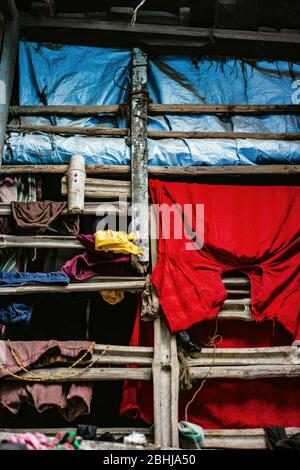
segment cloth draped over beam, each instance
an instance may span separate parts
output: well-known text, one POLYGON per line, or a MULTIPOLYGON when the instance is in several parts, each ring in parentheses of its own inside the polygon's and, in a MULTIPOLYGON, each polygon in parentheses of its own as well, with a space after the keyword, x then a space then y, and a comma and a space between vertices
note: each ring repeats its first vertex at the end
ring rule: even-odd
MULTIPOLYGON (((285 427, 300 427, 300 378, 287 378, 285 379, 234 380, 208 379, 189 408, 188 421, 197 424, 205 429, 222 429, 255 428, 274 426, 279 423, 285 427)), ((233 348, 270 347, 292 345, 292 336, 277 322, 267 321, 260 323, 227 320, 218 322, 218 334, 223 340, 217 344, 217 348, 233 348)), ((120 412, 133 418, 140 418, 149 424, 153 424, 153 388, 151 383, 132 381, 125 381, 120 412)), ((131 340, 131 346, 153 346, 153 323, 141 321, 138 310, 131 340)), ((204 347, 209 341, 211 334, 216 328, 215 320, 208 320, 195 325, 188 330, 191 336, 192 341, 204 347)), ((186 392, 180 392, 179 409, 179 421, 185 420, 185 407, 192 398, 201 381, 194 381, 194 388, 186 392)))
POLYGON ((260 186, 212 185, 192 183, 168 183, 152 179, 150 186, 152 201, 159 217, 158 261, 151 276, 152 281, 157 290, 160 304, 172 334, 185 329, 200 321, 215 317, 221 309, 227 296, 221 277, 223 273, 236 270, 249 276, 251 287, 251 308, 254 319, 259 322, 267 319, 276 320, 284 326, 295 338, 300 337, 300 216, 300 186, 260 186))
MULTIPOLYGON (((206 58, 196 58, 185 56, 162 55, 155 58, 149 58, 148 75, 149 98, 153 103, 180 104, 299 104, 299 92, 300 64, 283 61, 258 61, 206 58)), ((131 62, 131 50, 121 49, 36 43, 21 41, 19 51, 20 105, 111 105, 126 102, 130 88, 131 62)), ((298 142, 253 140, 249 139, 176 139, 153 140, 148 138, 149 165, 159 166, 224 165, 248 165, 278 163, 300 163, 300 151, 298 142)), ((75 136, 67 137, 39 133, 19 134, 13 133, 8 137, 4 159, 4 164, 61 164, 68 163, 72 155, 79 153, 84 156, 87 164, 108 165, 130 164, 130 149, 123 138, 104 138, 75 136)), ((262 115, 258 116, 236 115, 165 115, 149 116, 148 128, 152 130, 262 132, 300 132, 300 115, 262 115)), ((83 127, 100 126, 126 128, 126 117, 121 115, 104 114, 86 118, 56 117, 22 117, 22 124, 50 125, 83 127)))

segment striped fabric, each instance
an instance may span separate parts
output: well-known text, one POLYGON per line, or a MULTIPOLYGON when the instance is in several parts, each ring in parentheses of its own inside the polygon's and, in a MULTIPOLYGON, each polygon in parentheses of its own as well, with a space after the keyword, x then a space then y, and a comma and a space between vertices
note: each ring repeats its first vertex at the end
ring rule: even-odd
MULTIPOLYGON (((6 176, 0 177, 0 203, 4 203, 9 204, 13 201, 26 202, 34 202, 40 200, 42 195, 41 182, 41 178, 38 176, 29 175, 27 176, 6 176)), ((24 252, 21 248, 15 249, 6 249, 0 250, 0 271, 5 272, 13 272, 27 270, 23 267, 26 266, 26 256, 24 252)))

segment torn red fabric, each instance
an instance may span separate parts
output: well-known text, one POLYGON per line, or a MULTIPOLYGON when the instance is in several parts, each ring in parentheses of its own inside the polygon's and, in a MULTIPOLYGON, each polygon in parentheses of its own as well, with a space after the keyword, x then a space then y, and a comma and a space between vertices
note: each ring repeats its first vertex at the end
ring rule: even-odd
POLYGON ((158 247, 158 261, 152 275, 152 281, 158 292, 160 303, 171 332, 174 333, 187 328, 201 321, 215 317, 220 310, 227 295, 220 276, 225 272, 236 270, 249 275, 251 286, 251 309, 255 320, 276 319, 295 337, 299 336, 300 296, 300 186, 246 186, 214 185, 190 183, 169 183, 155 180, 150 182, 152 200, 154 204, 173 209, 175 214, 171 217, 170 234, 168 238, 168 218, 165 212, 159 216, 160 232, 158 247), (204 204, 204 245, 200 250, 203 217, 197 217, 197 208, 204 204), (180 218, 183 219, 185 213, 185 232, 180 240, 175 235, 180 218), (195 249, 191 250, 191 238, 188 231, 195 233, 195 249), (189 211, 184 210, 185 205, 189 207, 189 211))
MULTIPOLYGON (((250 381, 234 380, 207 380, 189 409, 188 420, 201 426, 205 429, 256 428, 277 425, 288 427, 300 427, 300 378, 287 378, 285 379, 255 380, 250 381)), ((269 321, 257 324, 250 322, 219 320, 218 325, 218 334, 222 336, 222 343, 217 347, 262 347, 291 345, 292 337, 280 324, 269 321)), ((146 382, 126 381, 124 387, 121 412, 134 418, 139 417, 149 424, 153 424, 153 395, 152 382, 146 382)), ((140 321, 140 316, 138 311, 131 341, 131 346, 153 346, 153 324, 140 321)), ((189 331, 192 341, 198 344, 207 343, 210 335, 215 332, 215 321, 204 321, 192 327, 189 331)), ((190 392, 181 392, 179 407, 179 420, 185 420, 184 410, 186 405, 193 395, 200 383, 198 380, 190 392)))

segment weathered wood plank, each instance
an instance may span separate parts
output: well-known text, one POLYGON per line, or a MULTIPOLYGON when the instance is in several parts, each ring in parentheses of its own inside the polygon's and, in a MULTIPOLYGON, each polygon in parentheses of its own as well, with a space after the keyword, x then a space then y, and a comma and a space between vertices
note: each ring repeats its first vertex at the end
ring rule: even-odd
POLYGON ((95 136, 127 136, 129 132, 125 129, 118 128, 98 127, 87 128, 81 127, 54 126, 24 125, 14 124, 10 124, 6 127, 7 132, 22 133, 39 133, 37 132, 59 135, 72 135, 95 136))
POLYGON ((155 25, 140 24, 136 23, 134 28, 128 23, 93 20, 50 18, 37 19, 30 16, 25 16, 21 18, 21 23, 24 31, 29 32, 33 35, 37 29, 50 31, 53 30, 58 32, 62 31, 66 34, 71 30, 75 29, 79 32, 91 33, 91 31, 105 33, 110 32, 114 32, 120 35, 123 33, 129 35, 135 39, 151 37, 155 37, 155 35, 159 35, 163 38, 178 38, 197 39, 201 38, 211 40, 211 35, 216 40, 250 41, 255 42, 268 42, 274 44, 278 43, 293 44, 300 44, 299 34, 293 34, 266 32, 219 29, 214 29, 212 34, 211 28, 201 28, 179 26, 155 25))
MULTIPOLYGON (((98 216, 114 214, 123 215, 128 215, 128 203, 121 201, 119 202, 91 202, 85 203, 84 210, 81 215, 96 215, 98 216)), ((11 204, 4 204, 0 203, 0 216, 11 215, 11 204)), ((61 213, 68 216, 69 213, 67 209, 64 209, 61 213)))
POLYGON ((290 365, 300 363, 300 348, 289 346, 283 346, 279 347, 244 348, 218 348, 214 350, 211 348, 203 348, 201 353, 192 353, 188 361, 189 367, 197 367, 210 365, 214 356, 214 365, 234 366, 243 365, 290 365))
MULTIPOLYGON (((292 104, 254 105, 242 105, 234 104, 230 105, 200 104, 164 104, 148 103, 148 114, 160 114, 164 113, 171 114, 249 114, 257 115, 262 114, 300 114, 300 105, 292 104)), ((69 106, 65 105, 57 106, 10 106, 9 113, 13 116, 36 116, 40 115, 45 116, 51 115, 62 116, 93 116, 106 113, 112 114, 120 112, 122 108, 129 105, 124 104, 118 105, 77 106, 69 106)))
MULTIPOLYGON (((247 366, 232 366, 228 367, 222 366, 214 366, 211 370, 208 379, 229 379, 250 380, 276 378, 289 378, 300 377, 300 365, 285 365, 284 367, 281 365, 251 365, 247 366)), ((192 379, 203 379, 206 375, 208 373, 209 367, 192 367, 190 370, 192 379)))
MULTIPOLYGON (((154 322, 154 354, 152 368, 153 374, 154 412, 155 443, 162 446, 170 446, 175 448, 179 446, 178 429, 179 376, 179 365, 177 355, 177 347, 176 338, 171 335, 163 319, 159 315, 154 322)), ((157 238, 152 236, 156 233, 156 220, 153 211, 151 211, 150 221, 151 229, 151 258, 152 268, 155 266, 157 258, 157 238)), ((153 300, 158 304, 158 298, 154 289, 153 294, 153 300)))
MULTIPOLYGON (((158 167, 154 166, 148 166, 147 170, 149 175, 154 176, 188 177, 211 176, 242 176, 275 175, 283 176, 296 175, 300 175, 300 165, 292 165, 239 165, 217 166, 169 166, 171 167, 162 166, 158 167)), ((56 174, 66 174, 68 167, 67 165, 3 165, 0 169, 0 174, 25 174, 30 173, 34 174, 38 173, 45 174, 49 173, 56 174)), ((86 170, 87 174, 118 175, 130 175, 130 167, 125 165, 98 165, 87 165, 86 170)))
POLYGON ((52 249, 60 248, 83 249, 82 244, 74 237, 40 236, 26 236, 4 235, 0 235, 0 249, 9 248, 15 248, 19 247, 30 248, 54 248, 52 249))
MULTIPOLYGON (((229 429, 223 430, 218 429, 214 430, 204 430, 205 437, 204 448, 221 449, 267 449, 264 430, 261 428, 259 429, 239 429, 233 430, 229 429)), ((300 428, 285 428, 287 435, 290 436, 300 432, 300 428)))
MULTIPOLYGON (((97 427, 96 435, 99 437, 107 432, 111 434, 115 437, 119 437, 130 434, 134 431, 140 432, 148 436, 152 436, 153 430, 149 427, 150 428, 141 427, 143 428, 135 427, 121 427, 117 428, 107 427, 97 427)), ((62 431, 67 432, 73 432, 78 429, 75 427, 65 427, 61 428, 0 428, 0 433, 7 433, 12 434, 10 433, 22 434, 28 432, 35 432, 40 433, 51 436, 55 436, 57 433, 62 431)))
POLYGON ((142 272, 146 272, 149 259, 149 228, 148 205, 148 181, 147 164, 148 160, 147 137, 147 55, 136 47, 133 51, 131 114, 131 193, 132 205, 131 209, 132 223, 132 230, 137 236, 136 244, 143 251, 143 255, 132 258, 132 263, 142 272))
MULTIPOLYGON (((300 133, 270 133, 254 132, 250 133, 244 132, 215 132, 193 131, 148 131, 147 134, 149 138, 158 139, 179 139, 183 138, 188 139, 244 139, 267 140, 297 141, 300 140, 300 133)), ((39 132, 58 135, 72 135, 95 136, 103 136, 107 135, 112 136, 127 136, 129 132, 125 129, 117 128, 94 127, 88 128, 57 126, 44 126, 26 125, 10 124, 6 127, 8 132, 23 133, 27 132, 31 133, 39 132)), ((134 132, 133 127, 131 127, 131 134, 134 132)), ((132 139, 132 145, 134 142, 133 137, 132 139)))
MULTIPOLYGON (((85 184, 85 197, 89 198, 102 199, 117 199, 122 198, 131 199, 131 185, 130 181, 123 181, 107 179, 87 178, 85 184)), ((61 181, 61 192, 64 197, 68 194, 68 186, 67 182, 66 177, 63 177, 61 181)))
POLYGON ((245 311, 239 310, 221 310, 219 314, 218 313, 218 318, 222 320, 228 320, 247 321, 254 321, 253 316, 250 310, 243 310, 245 311))
MULTIPOLYGON (((93 367, 95 368, 83 369, 76 368, 71 371, 67 368, 50 368, 52 369, 44 368, 36 369, 32 370, 30 375, 28 372, 19 372, 19 377, 25 380, 28 378, 33 379, 32 373, 36 374, 40 378, 49 383, 70 382, 70 381, 74 382, 91 381, 89 382, 107 381, 114 380, 112 381, 135 380, 151 380, 152 376, 152 371, 150 367, 146 368, 131 368, 125 367, 119 368, 115 367, 111 368, 108 367, 104 368, 93 367)), ((4 380, 18 380, 11 376, 7 376, 4 380)))
POLYGON ((160 316, 154 320, 154 355, 152 368, 153 372, 154 411, 155 443, 162 446, 178 447, 178 410, 179 388, 179 366, 177 356, 177 351, 176 338, 171 335, 166 325, 160 316))
POLYGON ((258 115, 263 114, 300 114, 300 105, 296 105, 292 104, 288 105, 284 104, 264 105, 229 105, 197 104, 158 104, 152 103, 148 105, 149 114, 160 114, 164 113, 169 114, 248 114, 258 115))
POLYGON ((50 105, 48 106, 12 106, 9 108, 9 112, 13 117, 24 116, 50 116, 54 115, 59 116, 95 116, 99 114, 111 114, 118 113, 123 105, 107 105, 85 106, 74 106, 64 105, 56 106, 50 105))
POLYGON ((9 108, 14 79, 14 73, 18 47, 19 31, 19 17, 14 0, 8 0, 6 2, 10 12, 10 18, 6 18, 0 58, 0 167, 1 165, 4 146, 6 135, 6 129, 9 111, 9 108))
POLYGON ((183 138, 188 139, 244 139, 267 140, 275 140, 292 141, 296 141, 300 140, 300 133, 270 133, 254 132, 250 133, 244 132, 214 132, 192 131, 148 131, 148 137, 155 139, 172 139, 170 138, 179 139, 183 138))
POLYGON ((105 281, 103 280, 99 281, 94 280, 89 282, 71 283, 66 286, 58 286, 26 285, 15 287, 8 287, 0 286, 0 295, 23 295, 28 294, 61 293, 66 294, 76 292, 95 292, 105 290, 130 291, 140 291, 144 289, 145 285, 145 281, 142 277, 141 280, 130 280, 130 278, 124 278, 124 280, 115 280, 105 281))

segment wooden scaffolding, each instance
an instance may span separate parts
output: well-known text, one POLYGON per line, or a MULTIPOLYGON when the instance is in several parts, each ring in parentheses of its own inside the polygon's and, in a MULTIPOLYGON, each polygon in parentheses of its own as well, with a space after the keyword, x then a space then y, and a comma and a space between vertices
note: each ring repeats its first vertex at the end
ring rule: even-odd
MULTIPOLYGON (((131 149, 131 166, 86 166, 87 177, 85 188, 85 194, 101 201, 85 203, 82 215, 127 215, 129 206, 127 202, 117 202, 121 196, 131 200, 131 211, 133 230, 137 235, 137 243, 143 250, 145 256, 133 259, 133 263, 141 275, 127 278, 100 277, 81 283, 72 283, 65 287, 57 286, 37 286, 1 287, 1 295, 37 294, 54 292, 67 294, 72 292, 117 290, 142 292, 145 287, 147 269, 155 265, 157 253, 156 239, 150 235, 155 229, 155 218, 148 210, 148 176, 176 178, 195 178, 199 181, 209 175, 216 178, 237 177, 277 176, 287 177, 300 174, 300 165, 235 166, 215 167, 148 167, 147 136, 157 139, 172 138, 222 138, 300 140, 300 134, 240 133, 147 131, 147 118, 149 114, 163 113, 188 114, 247 114, 300 113, 300 105, 189 105, 149 104, 147 98, 147 54, 136 46, 133 50, 132 73, 132 86, 130 102, 111 106, 9 106, 12 88, 19 33, 18 15, 13 0, 5 0, 6 8, 2 15, 5 25, 2 46, 0 85, 6 89, 0 107, 0 152, 2 156, 6 132, 43 132, 67 135, 119 136, 126 137, 131 149), (99 113, 120 113, 125 107, 129 116, 128 129, 110 128, 83 128, 47 126, 7 125, 9 112, 15 116, 42 115, 87 116, 99 113), (109 177, 111 179, 92 179, 93 175, 109 177), (115 197, 115 202, 104 202, 115 197)), ((96 345, 92 360, 98 359, 93 365, 71 381, 142 380, 153 381, 154 399, 154 436, 151 429, 141 429, 159 448, 178 448, 179 367, 176 338, 169 333, 163 318, 159 315, 154 321, 154 347, 141 347, 96 345), (113 365, 118 367, 109 368, 101 366, 113 365), (133 368, 126 367, 134 364, 139 367, 133 368)), ((297 346, 232 349, 227 348, 217 349, 213 367, 207 375, 214 351, 207 347, 199 354, 192 354, 187 361, 193 380, 228 378, 244 380, 266 379, 277 377, 300 377, 300 359, 297 346)), ((249 449, 266 447, 263 429, 245 430, 205 430, 205 448, 249 449)), ((251 321, 249 280, 242 276, 230 276, 223 279, 229 295, 219 316, 222 320, 231 319, 251 321)), ((75 238, 55 236, 16 236, 0 235, 0 248, 80 248, 80 244, 75 238)), ((65 176, 69 167, 65 165, 31 165, 5 166, 0 169, 0 174, 55 174, 65 176)), ((98 432, 110 431, 114 436, 124 435, 132 430, 127 428, 99 428, 98 432)), ((87 448, 107 449, 106 443, 86 443, 87 448)), ((0 203, 0 215, 10 214, 10 205, 0 203)), ((122 449, 130 446, 109 443, 109 449, 117 448, 122 449)), ((32 20, 24 18, 25 27, 34 27, 32 20)), ((55 434, 57 429, 40 429, 47 434, 55 434)), ((67 195, 67 184, 62 180, 62 193, 67 195)), ((158 306, 158 298, 153 290, 153 304, 158 306)), ((49 373, 49 369, 37 369, 40 375, 49 373)), ((12 430, 1 429, 0 438, 12 430)), ((54 26, 55 19, 49 18, 47 24, 54 26)), ((286 429, 289 435, 300 430, 286 429)))

